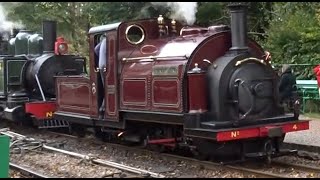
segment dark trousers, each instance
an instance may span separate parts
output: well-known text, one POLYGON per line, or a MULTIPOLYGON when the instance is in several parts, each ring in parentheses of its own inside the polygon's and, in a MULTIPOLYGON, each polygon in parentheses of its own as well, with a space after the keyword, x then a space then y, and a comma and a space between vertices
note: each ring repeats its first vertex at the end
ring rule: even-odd
MULTIPOLYGON (((103 91, 105 92, 105 74, 102 69, 101 71, 100 69, 100 74, 103 87, 103 91)), ((105 111, 105 96, 103 96, 103 100, 101 105, 99 109, 99 112, 105 111)))

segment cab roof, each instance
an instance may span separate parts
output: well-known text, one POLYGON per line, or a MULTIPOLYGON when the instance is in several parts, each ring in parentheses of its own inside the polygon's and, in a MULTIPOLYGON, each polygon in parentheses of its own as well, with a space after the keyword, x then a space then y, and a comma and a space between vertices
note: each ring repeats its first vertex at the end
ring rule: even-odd
POLYGON ((116 23, 110 24, 98 26, 90 28, 89 32, 87 33, 91 34, 95 34, 96 33, 108 31, 117 29, 121 23, 122 22, 120 22, 116 23))

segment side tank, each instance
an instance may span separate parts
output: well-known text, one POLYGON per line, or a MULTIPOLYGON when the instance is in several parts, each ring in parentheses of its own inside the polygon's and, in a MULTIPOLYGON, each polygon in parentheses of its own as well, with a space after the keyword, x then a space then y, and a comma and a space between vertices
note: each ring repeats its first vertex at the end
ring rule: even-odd
POLYGON ((18 29, 12 29, 10 38, 11 38, 9 41, 8 50, 8 54, 11 55, 15 55, 15 42, 16 38, 15 38, 17 34, 18 34, 20 30, 18 29))
POLYGON ((14 55, 15 53, 15 37, 14 37, 9 40, 8 51, 10 55, 14 55))
POLYGON ((43 50, 43 36, 42 38, 41 34, 34 34, 30 36, 28 40, 28 54, 32 56, 38 56, 42 54, 43 50))
POLYGON ((28 40, 31 35, 32 31, 26 30, 20 30, 20 32, 16 35, 15 42, 15 55, 27 55, 28 53, 28 40))

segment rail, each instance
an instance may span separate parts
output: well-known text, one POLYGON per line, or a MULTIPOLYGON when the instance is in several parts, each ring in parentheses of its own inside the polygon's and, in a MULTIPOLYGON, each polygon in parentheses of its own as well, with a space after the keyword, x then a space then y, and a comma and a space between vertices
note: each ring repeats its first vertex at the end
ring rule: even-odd
MULTIPOLYGON (((203 161, 190 157, 186 157, 178 155, 165 153, 160 153, 140 148, 142 147, 135 147, 127 146, 119 144, 104 142, 102 144, 113 147, 118 148, 122 148, 126 150, 137 151, 138 151, 155 154, 156 155, 161 155, 161 156, 171 160, 175 160, 182 161, 191 162, 198 165, 210 170, 216 171, 219 168, 223 168, 234 171, 241 172, 245 174, 254 175, 257 177, 262 178, 288 178, 288 176, 263 171, 250 168, 248 168, 236 165, 222 165, 224 164, 208 161, 203 161)), ((64 136, 66 134, 56 133, 54 132, 53 134, 64 136)), ((70 135, 66 135, 68 138, 69 136, 70 135)))
POLYGON ((271 163, 276 165, 283 166, 284 166, 296 169, 296 170, 300 170, 310 172, 320 173, 320 168, 318 167, 311 166, 307 165, 299 164, 290 163, 278 161, 274 161, 271 163))
MULTIPOLYGON (((106 145, 112 147, 121 148, 125 150, 135 151, 148 152, 166 158, 171 161, 172 160, 176 160, 188 162, 191 162, 207 169, 216 171, 219 168, 240 172, 247 175, 255 175, 256 177, 273 178, 289 178, 293 175, 289 173, 281 174, 276 172, 272 172, 272 169, 277 168, 287 168, 291 170, 299 170, 303 173, 308 172, 316 173, 320 173, 320 168, 313 166, 303 165, 299 164, 287 163, 282 161, 272 160, 271 164, 271 168, 267 168, 257 169, 257 166, 252 166, 252 168, 245 166, 237 164, 233 165, 225 165, 218 163, 207 161, 202 161, 195 159, 192 157, 186 157, 178 155, 173 154, 161 153, 156 152, 145 149, 141 149, 141 147, 132 147, 119 144, 100 142, 101 144, 106 145)), ((134 173, 139 175, 138 177, 149 175, 151 177, 165 177, 163 176, 159 176, 159 174, 146 171, 145 170, 141 171, 140 169, 129 167, 125 165, 103 160, 98 159, 94 159, 93 157, 86 155, 76 153, 55 148, 46 146, 43 146, 43 148, 49 148, 47 149, 79 157, 85 159, 91 160, 91 162, 113 167, 134 173)), ((12 135, 14 134, 20 138, 25 136, 16 133, 10 132, 8 134, 12 135)), ((52 133, 54 134, 64 136, 64 134, 56 133, 52 133)), ((255 162, 254 162, 254 164, 260 164, 255 162)), ((71 137, 68 134, 67 137, 71 137)))
POLYGON ((23 167, 13 163, 10 163, 10 169, 12 169, 18 171, 23 174, 23 175, 27 177, 38 178, 53 178, 48 176, 47 176, 40 173, 34 171, 25 167, 23 167))
POLYGON ((160 178, 164 178, 165 176, 145 170, 132 167, 121 164, 114 162, 96 158, 93 157, 88 155, 84 155, 79 153, 68 151, 49 146, 46 145, 42 143, 41 147, 39 144, 40 142, 37 141, 33 138, 29 138, 23 135, 10 131, 7 129, 0 129, 0 133, 8 136, 15 140, 14 141, 11 145, 15 144, 15 142, 22 141, 27 144, 23 146, 28 147, 28 143, 36 146, 31 148, 31 149, 38 148, 40 147, 47 150, 49 150, 61 153, 80 158, 91 161, 91 162, 102 165, 122 170, 130 173, 138 176, 134 176, 136 177, 147 177, 160 178))

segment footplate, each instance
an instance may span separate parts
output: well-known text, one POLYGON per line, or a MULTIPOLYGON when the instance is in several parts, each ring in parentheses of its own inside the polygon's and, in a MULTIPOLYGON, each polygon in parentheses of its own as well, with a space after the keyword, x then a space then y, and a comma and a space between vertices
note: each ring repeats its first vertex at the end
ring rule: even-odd
POLYGON ((69 127, 69 123, 67 121, 59 120, 52 119, 50 120, 39 120, 37 121, 37 125, 39 129, 52 128, 62 128, 67 127, 65 128, 69 127))

